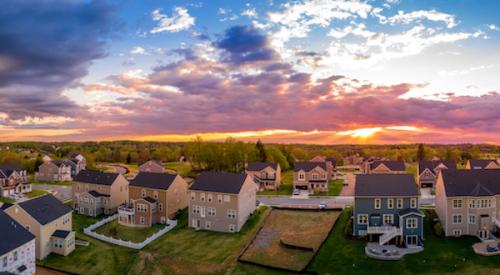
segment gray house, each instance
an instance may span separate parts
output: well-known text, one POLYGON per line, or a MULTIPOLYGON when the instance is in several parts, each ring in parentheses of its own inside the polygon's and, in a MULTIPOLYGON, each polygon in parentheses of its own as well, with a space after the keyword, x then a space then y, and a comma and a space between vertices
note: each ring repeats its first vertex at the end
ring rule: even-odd
POLYGON ((418 170, 417 172, 419 185, 423 188, 428 187, 434 188, 435 183, 439 172, 443 170, 450 169, 455 170, 457 166, 455 161, 451 160, 447 161, 448 160, 432 160, 430 161, 419 161, 418 166, 418 170))
POLYGON ((413 246, 423 246, 423 215, 419 210, 418 188, 413 175, 407 174, 365 174, 356 176, 355 197, 353 216, 353 236, 366 236, 372 241, 378 241, 379 245, 391 244, 404 245, 408 247, 413 246))

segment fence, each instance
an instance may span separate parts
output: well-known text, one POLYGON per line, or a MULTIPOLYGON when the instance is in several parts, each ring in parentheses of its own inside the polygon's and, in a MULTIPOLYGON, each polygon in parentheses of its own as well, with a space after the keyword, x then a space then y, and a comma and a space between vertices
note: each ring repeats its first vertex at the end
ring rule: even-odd
POLYGON ((118 214, 115 214, 87 227, 88 228, 84 228, 83 232, 87 235, 97 239, 103 241, 117 245, 134 249, 141 249, 150 243, 168 232, 174 228, 177 224, 177 220, 167 220, 167 226, 159 231, 150 236, 146 239, 140 243, 130 242, 132 241, 126 241, 107 236, 94 232, 95 229, 118 218, 118 214))

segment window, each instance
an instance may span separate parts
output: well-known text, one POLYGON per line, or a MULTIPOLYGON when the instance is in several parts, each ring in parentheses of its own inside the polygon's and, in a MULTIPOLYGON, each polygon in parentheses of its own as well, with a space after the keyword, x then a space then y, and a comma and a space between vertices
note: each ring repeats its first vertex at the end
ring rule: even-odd
POLYGON ((366 214, 358 214, 357 218, 358 222, 358 224, 368 224, 368 215, 366 214))
POLYGON ((387 202, 387 208, 389 209, 391 209, 395 206, 393 205, 394 203, 393 199, 388 199, 387 202))
POLYGON ((403 208, 403 199, 397 199, 397 208, 399 209, 403 208))
POLYGON ((474 214, 470 214, 469 217, 469 224, 476 224, 476 216, 474 214))
POLYGON ((471 209, 475 208, 475 201, 472 199, 470 199, 469 202, 469 208, 471 209))
POLYGON ((319 175, 316 173, 312 173, 312 179, 314 180, 318 180, 319 179, 319 175))
POLYGON ((158 192, 156 191, 154 191, 154 196, 153 194, 154 198, 154 199, 158 199, 158 192))
POLYGON ((146 190, 144 189, 141 190, 142 196, 142 197, 146 197, 146 190))
POLYGON ((418 239, 416 235, 408 235, 406 238, 406 244, 410 246, 413 245, 417 245, 417 239, 418 239))
POLYGON ((235 225, 234 224, 230 224, 229 227, 229 232, 235 232, 235 225))
POLYGON ((16 250, 14 253, 14 261, 17 261, 18 259, 18 253, 16 250))
POLYGON ((227 217, 231 219, 236 219, 237 211, 235 210, 230 209, 228 210, 227 211, 227 217))
POLYGON ((230 196, 228 195, 224 195, 224 202, 230 202, 230 196))
POLYGON ((7 265, 7 257, 6 255, 3 259, 3 267, 5 268, 7 265))
POLYGON ((211 222, 210 221, 206 221, 205 223, 205 227, 206 229, 210 229, 211 227, 211 222))
POLYGON ((457 237, 461 236, 461 230, 453 230, 453 234, 456 238, 457 237))
POLYGON ((410 208, 417 208, 417 199, 415 198, 411 198, 410 203, 410 208))
POLYGON ((207 196, 207 200, 208 202, 212 202, 213 198, 212 194, 208 194, 207 196))
POLYGON ((193 202, 196 198, 196 196, 195 192, 191 192, 191 199, 193 202))
POLYGON ((143 204, 139 204, 138 202, 137 207, 137 211, 140 212, 147 212, 147 205, 143 204))
POLYGON ((145 224, 145 218, 144 217, 140 217, 140 224, 145 224))
POLYGON ((392 225, 394 221, 394 217, 393 214, 384 214, 383 217, 383 223, 386 224, 392 225))
POLYGON ((201 193, 200 195, 200 199, 202 202, 205 201, 205 193, 201 193))
MULTIPOLYGON (((124 191, 123 190, 123 186, 120 186, 120 192, 124 191)), ((100 190, 100 187, 99 188, 100 190)))
POLYGON ((374 208, 376 209, 380 209, 381 207, 381 199, 375 199, 374 202, 374 208))
POLYGON ((208 212, 208 216, 216 216, 216 209, 211 207, 208 207, 207 212, 208 212))
POLYGON ((199 206, 193 205, 192 208, 192 213, 197 214, 201 213, 200 212, 200 210, 199 206))
POLYGON ((462 215, 460 214, 454 214, 452 218, 453 219, 452 222, 454 224, 461 224, 462 222, 462 215))
POLYGON ((301 171, 301 172, 298 173, 298 179, 301 180, 305 180, 305 173, 301 171))
POLYGON ((163 203, 159 203, 158 205, 159 209, 159 212, 163 212, 163 203))
POLYGON ((453 202, 453 207, 454 209, 458 209, 462 208, 462 200, 460 199, 454 199, 453 202))
POLYGON ((221 203, 222 203, 223 199, 223 196, 221 195, 217 195, 218 202, 221 203))
POLYGON ((406 226, 408 229, 417 228, 417 218, 408 218, 406 221, 406 226))

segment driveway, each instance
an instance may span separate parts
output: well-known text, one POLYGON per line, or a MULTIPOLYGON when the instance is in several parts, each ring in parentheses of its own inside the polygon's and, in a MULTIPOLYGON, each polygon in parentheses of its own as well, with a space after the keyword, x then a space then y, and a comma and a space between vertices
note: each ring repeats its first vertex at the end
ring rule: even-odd
POLYGON ((355 181, 356 177, 355 177, 354 173, 346 173, 345 176, 345 180, 347 181, 348 185, 344 185, 340 193, 340 196, 354 196, 355 185, 355 181))
POLYGON ((63 201, 65 201, 72 198, 72 186, 59 185, 41 184, 32 184, 32 188, 35 189, 44 190, 48 191, 53 190, 57 192, 55 195, 58 198, 63 201))

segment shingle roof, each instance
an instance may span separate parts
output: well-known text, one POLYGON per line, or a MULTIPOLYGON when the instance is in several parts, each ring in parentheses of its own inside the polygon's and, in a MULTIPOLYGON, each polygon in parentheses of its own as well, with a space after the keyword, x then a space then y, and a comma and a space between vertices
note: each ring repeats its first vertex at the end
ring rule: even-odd
POLYGON ((190 188, 190 190, 194 190, 212 192, 216 192, 234 194, 239 194, 244 183, 249 175, 243 174, 230 173, 216 172, 202 172, 196 179, 190 188))
POLYGON ((59 167, 63 165, 68 165, 68 164, 61 160, 52 160, 51 162, 55 165, 59 167))
POLYGON ((94 170, 82 170, 75 176, 74 181, 89 183, 96 184, 108 185, 112 185, 115 181, 119 174, 117 173, 103 172, 94 170))
POLYGON ((20 224, 13 219, 2 210, 0 210, 0 235, 2 239, 0 242, 0 256, 34 239, 36 237, 27 230, 20 224))
POLYGON ((418 189, 413 175, 409 174, 360 174, 356 175, 355 196, 418 196, 418 189))
POLYGON ((456 162, 452 160, 442 160, 444 161, 439 160, 437 161, 419 161, 418 165, 419 167, 419 173, 422 173, 425 169, 429 169, 434 175, 434 169, 441 164, 442 164, 448 168, 446 169, 456 169, 456 162))
POLYGON ((0 166, 0 178, 4 177, 2 176, 8 177, 15 171, 21 171, 21 169, 19 165, 15 164, 3 164, 1 165, 0 166))
POLYGON ((54 237, 65 239, 71 232, 72 231, 62 230, 57 230, 51 235, 54 237))
POLYGON ((490 196, 500 194, 500 169, 482 169, 480 170, 445 170, 442 174, 446 194, 448 197, 467 196, 490 196))
POLYGON ((248 162, 247 165, 246 170, 251 171, 260 171, 268 167, 270 167, 275 170, 277 170, 277 163, 263 162, 248 162))
POLYGON ((157 200, 151 197, 146 197, 143 199, 150 203, 156 203, 157 201, 157 200))
POLYGON ((23 209, 36 220, 41 224, 44 225, 49 223, 72 211, 70 207, 67 206, 61 202, 51 194, 48 194, 43 196, 19 203, 19 206, 23 209))
POLYGON ((159 189, 167 190, 176 178, 177 174, 160 173, 148 172, 139 172, 134 179, 130 182, 130 186, 135 186, 148 188, 159 189))
POLYGON ((481 167, 479 168, 483 169, 492 162, 495 162, 493 163, 497 164, 496 160, 490 159, 480 159, 476 160, 469 160, 471 168, 474 169, 476 168, 477 169, 476 167, 481 167))
POLYGON ((11 203, 3 203, 1 207, 0 205, 0 210, 5 210, 10 207, 14 205, 11 203))
POLYGON ((296 162, 295 165, 294 171, 297 172, 301 170, 308 172, 312 170, 317 167, 320 167, 326 171, 326 163, 324 162, 296 162))
POLYGON ((110 197, 110 195, 100 193, 94 190, 90 190, 92 191, 87 192, 91 195, 96 198, 101 197, 110 197))
POLYGON ((370 169, 374 169, 381 164, 383 164, 392 171, 404 171, 405 169, 405 165, 403 161, 393 161, 375 160, 377 161, 373 161, 370 165, 370 169))

